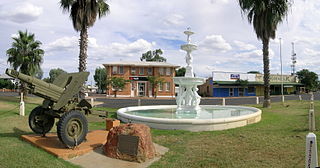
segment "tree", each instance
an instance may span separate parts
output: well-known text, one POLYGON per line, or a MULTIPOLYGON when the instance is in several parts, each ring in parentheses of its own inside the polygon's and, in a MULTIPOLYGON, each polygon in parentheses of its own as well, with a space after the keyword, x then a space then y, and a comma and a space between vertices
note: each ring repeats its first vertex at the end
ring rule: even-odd
POLYGON ((80 37, 79 44, 80 48, 79 59, 79 72, 85 71, 86 69, 87 48, 88 42, 88 32, 87 32, 89 27, 93 26, 98 15, 99 19, 104 16, 109 12, 109 5, 103 0, 60 0, 60 5, 64 12, 70 12, 70 17, 72 20, 74 29, 78 32, 80 31, 80 37))
MULTIPOLYGON (((41 67, 40 66, 43 60, 44 50, 40 49, 41 42, 37 40, 35 40, 35 35, 26 31, 25 32, 19 31, 17 37, 12 37, 13 41, 11 48, 9 48, 6 52, 7 57, 8 55, 8 61, 13 69, 23 73, 27 75, 34 76, 36 76, 39 71, 41 71, 41 67)), ((26 95, 26 88, 25 84, 21 81, 21 91, 26 95)))
POLYGON ((14 82, 13 84, 10 80, 4 79, 0 79, 0 89, 4 88, 9 89, 13 89, 14 87, 14 82))
POLYGON ((150 51, 152 50, 145 52, 147 53, 143 53, 141 58, 139 59, 142 61, 158 62, 166 62, 166 59, 160 55, 164 54, 162 53, 164 52, 160 49, 158 49, 154 51, 150 51))
POLYGON ((248 71, 250 72, 246 72, 249 74, 262 74, 258 71, 248 71))
POLYGON ((317 74, 313 72, 308 70, 309 69, 303 69, 301 70, 296 73, 298 77, 298 78, 302 84, 304 84, 307 90, 309 91, 313 91, 317 89, 319 81, 318 80, 318 76, 317 74))
POLYGON ((152 92, 155 99, 157 97, 158 89, 159 84, 162 84, 164 81, 164 79, 156 76, 148 76, 147 78, 150 83, 152 88, 152 92))
POLYGON ((186 69, 187 68, 183 67, 178 69, 177 68, 175 76, 177 77, 184 76, 185 76, 186 70, 186 69))
POLYGON ((269 58, 269 43, 270 39, 274 39, 276 37, 276 33, 277 25, 283 21, 283 19, 287 14, 290 4, 289 0, 239 0, 239 4, 243 13, 247 15, 247 19, 251 25, 252 23, 258 39, 262 41, 263 47, 262 51, 263 51, 264 76, 264 100, 263 107, 270 107, 271 103, 270 96, 270 81, 269 58))
POLYGON ((125 85, 128 81, 129 83, 129 81, 122 78, 116 77, 112 77, 108 79, 107 80, 106 84, 109 85, 111 85, 112 89, 114 92, 114 97, 117 97, 117 92, 124 89, 125 87, 125 85))
POLYGON ((249 83, 248 80, 237 79, 235 83, 239 85, 244 88, 248 86, 249 83))
POLYGON ((64 73, 68 73, 62 69, 58 68, 55 69, 51 69, 49 73, 49 77, 44 79, 44 81, 49 82, 47 83, 52 83, 58 76, 64 73))
POLYGON ((106 84, 107 82, 106 77, 107 79, 106 73, 106 69, 104 68, 97 67, 99 68, 96 68, 94 76, 94 81, 95 79, 96 84, 98 87, 98 89, 102 91, 103 93, 106 88, 106 84))

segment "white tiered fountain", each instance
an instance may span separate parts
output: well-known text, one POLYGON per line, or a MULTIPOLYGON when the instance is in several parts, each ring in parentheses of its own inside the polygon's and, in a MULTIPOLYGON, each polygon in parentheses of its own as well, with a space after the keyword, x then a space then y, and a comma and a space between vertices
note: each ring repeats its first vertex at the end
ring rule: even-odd
POLYGON ((198 94, 197 92, 198 90, 197 86, 202 84, 205 83, 205 78, 194 77, 193 67, 192 64, 193 58, 191 54, 191 52, 197 49, 197 45, 191 44, 191 41, 190 36, 195 33, 191 31, 189 27, 188 30, 183 33, 187 35, 187 44, 181 45, 181 49, 187 52, 186 59, 187 66, 186 67, 186 72, 184 77, 175 77, 174 79, 174 83, 179 85, 179 89, 178 94, 176 98, 177 110, 177 112, 189 112, 193 113, 195 112, 199 112, 200 106, 199 106, 201 98, 198 94))
POLYGON ((197 49, 197 45, 191 44, 190 35, 195 34, 189 29, 183 32, 186 34, 188 43, 181 46, 181 49, 187 52, 186 59, 187 66, 186 67, 186 73, 184 77, 175 77, 174 82, 179 85, 179 91, 176 100, 177 105, 140 106, 122 108, 117 111, 117 118, 124 122, 139 123, 145 124, 153 128, 162 129, 174 129, 194 131, 203 131, 222 130, 239 127, 258 122, 261 120, 261 110, 253 107, 235 106, 199 105, 201 98, 197 92, 197 86, 202 84, 205 82, 205 78, 194 77, 191 52, 197 49))

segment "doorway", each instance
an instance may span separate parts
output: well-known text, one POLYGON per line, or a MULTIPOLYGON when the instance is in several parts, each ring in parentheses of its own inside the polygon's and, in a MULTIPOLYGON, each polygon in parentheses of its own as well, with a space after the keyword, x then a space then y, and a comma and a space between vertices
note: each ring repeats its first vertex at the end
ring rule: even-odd
POLYGON ((244 96, 244 88, 239 88, 239 96, 244 96))
POLYGON ((138 96, 140 96, 141 97, 147 95, 145 94, 146 88, 146 84, 141 82, 141 84, 139 81, 138 86, 138 96))

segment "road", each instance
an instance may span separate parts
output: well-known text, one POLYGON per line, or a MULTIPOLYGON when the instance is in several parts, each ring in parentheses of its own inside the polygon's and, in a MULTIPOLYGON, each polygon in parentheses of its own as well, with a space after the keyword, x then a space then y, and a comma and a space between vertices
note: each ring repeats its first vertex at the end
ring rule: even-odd
MULTIPOLYGON (((137 106, 138 104, 139 99, 137 98, 106 98, 102 95, 91 95, 95 98, 96 96, 95 101, 103 102, 104 103, 97 106, 115 108, 119 108, 131 106, 137 106)), ((140 99, 140 104, 143 105, 174 105, 176 104, 175 99, 169 98, 168 99, 162 98, 157 99, 151 98, 142 98, 144 99, 140 99)), ((256 97, 235 97, 231 98, 225 98, 226 104, 227 105, 237 105, 252 104, 256 104, 256 97)), ((202 98, 201 101, 200 105, 221 105, 222 103, 222 98, 202 98)), ((299 96, 297 95, 285 95, 285 100, 299 100, 299 96)), ((0 96, 18 96, 18 93, 8 92, 0 92, 0 96)), ((281 100, 281 96, 271 96, 271 102, 280 102, 281 100)), ((309 94, 301 94, 302 100, 310 100, 311 95, 309 94)), ((316 100, 320 100, 320 93, 315 93, 314 95, 314 99, 316 100)), ((259 96, 259 102, 262 103, 263 101, 263 96, 259 96)))
MULTIPOLYGON (((96 98, 95 102, 96 101, 102 102, 104 103, 98 106, 101 106, 106 107, 119 108, 131 106, 137 106, 138 104, 139 99, 119 98, 121 99, 107 98, 96 98)), ((237 105, 252 104, 256 104, 256 97, 235 97, 233 98, 226 98, 225 103, 226 101, 226 105, 237 105)), ((152 99, 140 99, 140 104, 143 105, 174 105, 176 104, 175 99, 156 99, 150 98, 152 99)), ((221 105, 222 103, 222 98, 202 98, 201 101, 200 105, 221 105)), ((299 100, 299 96, 297 95, 286 95, 284 100, 299 100)), ((272 96, 271 98, 271 102, 280 102, 281 100, 281 96, 272 96)), ((310 100, 311 95, 309 94, 303 94, 302 96, 301 94, 302 100, 310 100)), ((318 93, 313 95, 315 100, 320 100, 320 94, 318 93)), ((263 102, 263 97, 259 97, 260 104, 261 103, 263 102)))

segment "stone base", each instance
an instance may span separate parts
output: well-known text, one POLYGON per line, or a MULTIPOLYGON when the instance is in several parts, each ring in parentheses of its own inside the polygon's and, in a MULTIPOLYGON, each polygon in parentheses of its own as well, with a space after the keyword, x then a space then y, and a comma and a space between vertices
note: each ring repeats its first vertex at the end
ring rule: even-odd
POLYGON ((143 124, 123 124, 110 130, 108 137, 107 142, 104 146, 105 153, 108 157, 141 163, 146 161, 147 159, 151 159, 155 157, 156 153, 155 148, 152 142, 152 139, 149 127, 143 124))
POLYGON ((85 154, 92 151, 97 148, 102 146, 106 141, 108 131, 102 130, 96 130, 88 133, 86 137, 87 141, 82 143, 74 149, 70 149, 66 148, 64 144, 59 140, 56 133, 50 133, 46 134, 46 137, 42 137, 41 135, 33 135, 35 134, 27 135, 22 135, 21 138, 26 141, 31 143, 31 144, 36 146, 59 158, 68 159, 85 154))

